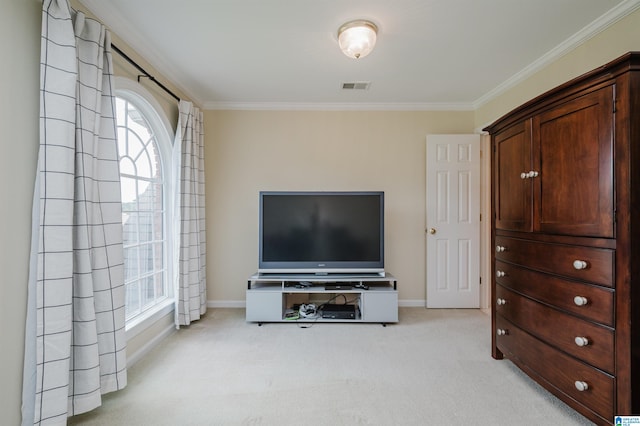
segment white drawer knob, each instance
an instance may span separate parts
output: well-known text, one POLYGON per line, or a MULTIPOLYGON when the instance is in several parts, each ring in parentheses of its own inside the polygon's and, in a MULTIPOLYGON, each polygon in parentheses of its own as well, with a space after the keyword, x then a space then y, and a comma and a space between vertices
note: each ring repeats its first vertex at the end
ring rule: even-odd
POLYGON ((522 172, 520 176, 522 178, 520 179, 524 179, 528 178, 528 173, 522 172))
POLYGON ((507 334, 507 330, 503 329, 497 329, 497 335, 499 336, 503 336, 507 334))
POLYGON ((578 306, 584 306, 588 304, 588 300, 586 297, 582 296, 575 296, 574 299, 574 304, 578 306))
POLYGON ((578 391, 583 392, 589 389, 589 387, 587 383, 583 381, 575 381, 574 385, 578 391))
POLYGON ((536 171, 530 171, 528 174, 529 177, 532 178, 536 177, 540 174, 536 171))
POLYGON ((503 246, 498 246, 500 245, 496 246, 496 252, 503 252, 507 249, 503 246))
POLYGON ((505 276, 505 272, 503 271, 498 270, 496 273, 496 275, 498 278, 503 277, 505 276))
POLYGON ((582 260, 574 260, 573 265, 573 267, 577 270, 579 270, 586 269, 588 265, 586 261, 582 260))
POLYGON ((497 305, 504 305, 506 304, 506 300, 501 298, 497 298, 497 305))
POLYGON ((589 342, 588 338, 580 336, 576 337, 575 338, 575 344, 578 346, 583 347, 589 345, 590 342, 589 342))

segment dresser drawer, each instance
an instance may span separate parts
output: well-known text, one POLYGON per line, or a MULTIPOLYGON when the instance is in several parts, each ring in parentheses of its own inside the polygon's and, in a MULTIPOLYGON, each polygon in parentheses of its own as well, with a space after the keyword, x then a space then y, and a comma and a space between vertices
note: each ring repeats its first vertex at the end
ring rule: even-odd
POLYGON ((545 303, 553 305, 561 309, 590 320, 614 327, 614 293, 613 289, 578 282, 565 279, 544 273, 534 271, 496 260, 496 282, 501 285, 545 303))
POLYGON ((561 398, 575 400, 586 409, 595 413, 610 422, 614 414, 613 403, 614 399, 615 380, 611 375, 604 373, 557 350, 525 332, 499 315, 496 316, 497 347, 509 358, 515 358, 514 362, 525 365, 525 370, 529 375, 531 370, 548 383, 547 388, 561 398), (579 386, 586 382, 588 389, 579 390, 576 386, 577 381, 579 386))
POLYGON ((496 312, 521 328, 561 350, 609 373, 615 373, 614 350, 614 333, 612 329, 592 323, 562 312, 543 304, 537 302, 497 285, 495 298, 501 302, 496 303, 496 312))
POLYGON ((580 246, 564 245, 496 236, 496 258, 507 262, 521 265, 533 269, 556 274, 606 286, 613 287, 614 279, 614 250, 580 246))

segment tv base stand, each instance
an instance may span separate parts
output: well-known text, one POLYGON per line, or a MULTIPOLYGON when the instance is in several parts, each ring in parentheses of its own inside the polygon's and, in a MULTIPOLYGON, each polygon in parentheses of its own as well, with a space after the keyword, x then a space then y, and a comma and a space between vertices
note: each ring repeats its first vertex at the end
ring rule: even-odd
POLYGON ((270 322, 352 322, 380 323, 384 326, 389 323, 398 323, 398 303, 397 280, 390 274, 369 274, 365 275, 337 274, 322 275, 306 274, 264 274, 258 273, 251 276, 248 280, 246 295, 246 321, 260 324, 270 322), (310 304, 313 312, 309 314, 299 308, 310 304), (342 312, 339 305, 345 305, 345 309, 354 307, 343 311, 354 311, 354 314, 342 312), (331 311, 323 309, 325 305, 333 305, 331 311))

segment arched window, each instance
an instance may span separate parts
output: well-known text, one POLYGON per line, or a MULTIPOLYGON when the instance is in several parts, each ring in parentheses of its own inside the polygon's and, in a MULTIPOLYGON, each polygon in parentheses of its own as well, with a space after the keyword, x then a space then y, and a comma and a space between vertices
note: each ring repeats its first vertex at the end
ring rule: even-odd
POLYGON ((170 220, 166 205, 170 190, 169 186, 171 139, 159 115, 159 111, 138 93, 126 90, 116 90, 116 107, 120 168, 124 253, 126 317, 128 323, 132 320, 136 320, 159 305, 166 304, 168 298, 172 296, 168 283, 171 272, 169 266, 170 248, 167 244, 170 220))

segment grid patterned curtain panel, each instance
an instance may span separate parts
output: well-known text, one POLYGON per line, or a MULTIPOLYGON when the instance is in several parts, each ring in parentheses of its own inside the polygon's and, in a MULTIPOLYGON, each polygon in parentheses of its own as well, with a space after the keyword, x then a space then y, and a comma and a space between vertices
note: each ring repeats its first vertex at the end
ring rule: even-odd
POLYGON ((179 246, 175 251, 177 258, 176 283, 177 281, 175 320, 176 326, 187 325, 201 317, 206 311, 206 276, 205 201, 204 142, 203 116, 199 109, 187 101, 179 101, 179 122, 177 128, 173 155, 175 176, 179 176, 175 215, 176 229, 179 236, 179 246))
POLYGON ((101 405, 101 394, 123 388, 126 384, 126 349, 120 184, 115 119, 115 104, 109 34, 102 24, 72 10, 67 0, 44 0, 43 5, 41 52, 40 148, 34 200, 34 219, 25 351, 23 398, 23 425, 65 424, 68 416, 85 412, 101 405))

